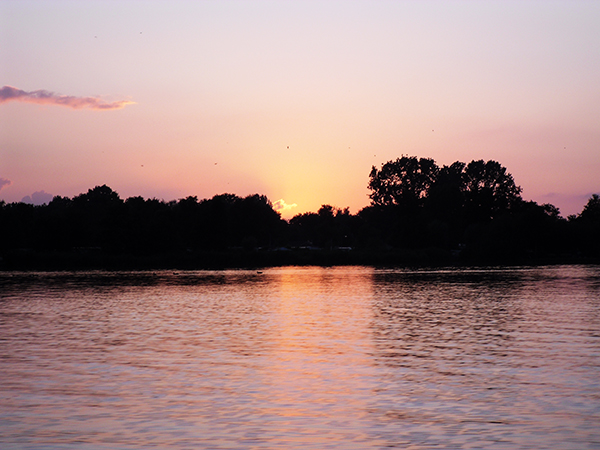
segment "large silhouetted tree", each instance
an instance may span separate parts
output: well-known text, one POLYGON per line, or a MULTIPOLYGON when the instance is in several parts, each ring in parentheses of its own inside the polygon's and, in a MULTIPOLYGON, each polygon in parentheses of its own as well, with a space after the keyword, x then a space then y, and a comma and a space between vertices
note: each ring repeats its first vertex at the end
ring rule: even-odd
POLYGON ((386 162, 380 170, 373 166, 370 173, 368 187, 371 191, 370 197, 373 205, 384 206, 394 205, 409 209, 421 206, 430 188, 437 176, 439 169, 434 160, 429 158, 419 158, 412 156, 403 156, 393 161, 386 162))
POLYGON ((444 220, 459 220, 464 204, 465 196, 464 171, 467 164, 457 161, 449 166, 443 166, 439 171, 436 179, 430 188, 427 197, 427 208, 431 217, 444 220))
POLYGON ((516 185, 512 176, 506 169, 497 162, 492 160, 486 162, 480 160, 471 162, 464 168, 463 177, 465 200, 465 206, 467 213, 472 220, 488 220, 516 206, 522 199, 520 194, 522 189, 516 185))
POLYGON ((412 247, 457 245, 462 240, 468 227, 478 223, 484 223, 513 209, 522 201, 520 194, 521 188, 516 185, 511 174, 496 161, 472 161, 468 164, 458 161, 448 166, 438 167, 433 159, 404 156, 393 161, 388 161, 379 169, 372 167, 369 178, 371 206, 360 214, 369 222, 372 229, 386 236, 386 241, 393 246, 412 247))

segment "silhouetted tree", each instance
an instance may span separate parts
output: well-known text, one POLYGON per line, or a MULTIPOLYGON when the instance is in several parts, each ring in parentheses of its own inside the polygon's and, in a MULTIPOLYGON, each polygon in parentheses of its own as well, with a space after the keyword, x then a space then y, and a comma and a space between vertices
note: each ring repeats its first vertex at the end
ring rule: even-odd
POLYGON ((197 249, 201 244, 203 237, 201 229, 203 224, 203 209, 200 202, 196 196, 189 196, 174 203, 172 209, 172 219, 174 223, 174 231, 177 236, 174 243, 177 248, 181 249, 197 249))
POLYGON ((580 220, 598 224, 600 225, 600 196, 597 194, 593 194, 590 198, 580 214, 579 217, 580 220))
POLYGON ((497 162, 492 160, 486 162, 479 160, 470 162, 465 168, 463 174, 466 211, 471 220, 479 221, 491 219, 508 210, 515 207, 522 199, 520 195, 522 189, 516 185, 512 176, 506 169, 497 162))
POLYGON ((259 246, 269 246, 275 243, 283 233, 283 222, 278 212, 274 211, 271 203, 266 196, 256 194, 241 198, 233 194, 219 194, 208 200, 204 200, 199 203, 199 227, 197 231, 201 237, 202 247, 216 249, 220 248, 235 247, 253 248, 259 246))
POLYGON ((372 237, 378 235, 383 237, 384 245, 395 247, 411 248, 424 245, 426 237, 426 227, 424 215, 422 210, 430 189, 437 177, 439 169, 434 160, 430 158, 419 158, 412 156, 403 156, 393 161, 383 164, 380 170, 373 166, 370 173, 368 187, 371 191, 371 204, 370 211, 364 211, 361 216, 369 221, 369 227, 373 229, 372 237))
POLYGON ((3 204, 2 213, 0 216, 0 231, 2 232, 1 249, 17 248, 28 249, 34 248, 39 241, 36 234, 36 229, 38 224, 37 215, 37 207, 31 204, 19 203, 3 204))
POLYGON ((106 185, 102 185, 88 190, 86 194, 81 194, 73 198, 72 203, 73 214, 72 219, 75 223, 74 232, 76 233, 78 246, 89 247, 100 247, 106 250, 118 250, 122 247, 125 237, 123 223, 125 216, 124 202, 115 191, 106 185))
POLYGON ((577 245, 581 253, 593 257, 600 258, 600 196, 594 193, 589 199, 582 211, 575 219, 570 221, 575 231, 577 245))
POLYGON ((555 257, 568 251, 567 245, 568 241, 567 221, 560 216, 556 207, 549 204, 540 205, 532 201, 522 201, 507 213, 486 222, 470 223, 467 234, 468 252, 470 256, 479 261, 490 262, 528 262, 543 257, 555 257))
POLYGON ((235 231, 237 240, 236 245, 241 245, 247 249, 260 246, 271 246, 277 244, 280 236, 284 231, 285 224, 278 212, 273 209, 273 205, 265 195, 254 194, 245 197, 236 203, 233 218, 235 231))
POLYGON ((40 217, 44 225, 37 230, 40 237, 40 248, 51 250, 68 250, 78 245, 75 241, 81 232, 76 226, 76 222, 73 216, 73 203, 71 199, 67 197, 55 196, 48 205, 40 209, 40 217))
POLYGON ((317 213, 305 213, 294 216, 289 223, 291 240, 296 245, 304 246, 311 245, 327 249, 332 249, 336 247, 350 247, 356 244, 356 238, 360 220, 359 216, 352 216, 347 208, 340 209, 329 205, 322 205, 317 213))
POLYGON ((435 181, 432 185, 426 199, 426 211, 428 223, 428 232, 433 243, 438 246, 447 247, 456 247, 458 243, 462 241, 465 224, 465 213, 464 209, 465 199, 464 170, 467 164, 457 161, 452 164, 441 168, 435 181))
POLYGON ((387 161, 380 170, 373 166, 370 173, 368 187, 372 191, 369 196, 373 205, 386 206, 396 205, 405 208, 412 209, 421 205, 436 177, 439 169, 434 160, 429 158, 420 158, 403 156, 393 161, 387 161))
POLYGON ((444 166, 440 169, 436 178, 429 190, 427 197, 427 207, 437 216, 446 217, 456 214, 464 205, 464 194, 465 190, 464 175, 465 163, 458 161, 448 166, 444 166))
POLYGON ((123 248, 137 255, 149 255, 158 252, 164 252, 178 247, 181 236, 175 229, 174 220, 173 206, 163 201, 154 198, 146 200, 140 196, 125 199, 126 217, 125 226, 127 239, 123 248))

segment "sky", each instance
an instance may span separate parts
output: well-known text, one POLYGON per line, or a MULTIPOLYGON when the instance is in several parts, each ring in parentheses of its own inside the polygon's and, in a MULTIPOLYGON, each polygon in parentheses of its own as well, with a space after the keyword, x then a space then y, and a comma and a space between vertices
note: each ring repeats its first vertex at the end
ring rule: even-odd
POLYGON ((524 199, 558 206, 563 216, 579 213, 592 193, 600 192, 600 1, 463 1, 291 1, 51 1, 3 0, 0 4, 0 200, 45 203, 55 195, 72 197, 104 183, 125 198, 132 196, 173 200, 193 195, 201 199, 224 193, 266 195, 286 218, 329 204, 355 213, 369 204, 367 184, 370 168, 405 155, 433 158, 439 165, 493 159, 504 165, 523 189, 524 199))

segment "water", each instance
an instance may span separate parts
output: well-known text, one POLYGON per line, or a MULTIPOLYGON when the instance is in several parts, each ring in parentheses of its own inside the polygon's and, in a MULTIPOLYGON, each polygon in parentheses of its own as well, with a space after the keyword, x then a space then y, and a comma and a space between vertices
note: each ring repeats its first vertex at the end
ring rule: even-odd
POLYGON ((262 271, 85 273, 0 273, 0 449, 412 449, 600 449, 600 266, 560 266, 535 268, 502 268, 482 270, 384 270, 361 267, 321 268, 275 268, 262 271))

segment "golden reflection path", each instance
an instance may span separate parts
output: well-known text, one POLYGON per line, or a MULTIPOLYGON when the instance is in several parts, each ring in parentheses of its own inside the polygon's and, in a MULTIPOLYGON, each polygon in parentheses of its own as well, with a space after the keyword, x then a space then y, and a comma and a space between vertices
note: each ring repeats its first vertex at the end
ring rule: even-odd
MULTIPOLYGON (((373 351, 369 326, 373 313, 369 299, 373 292, 371 284, 372 272, 361 268, 347 268, 303 268, 269 271, 276 290, 271 293, 274 310, 273 348, 270 357, 270 363, 263 374, 263 382, 269 386, 268 393, 272 406, 264 413, 281 418, 280 432, 287 432, 299 425, 303 426, 302 435, 322 439, 324 434, 337 430, 329 439, 340 442, 359 442, 370 438, 366 435, 362 436, 360 422, 368 416, 369 400, 372 394, 372 373, 368 368, 371 363, 370 355, 373 351), (339 422, 342 416, 346 423, 339 422)), ((370 436, 371 445, 377 445, 370 436)))

